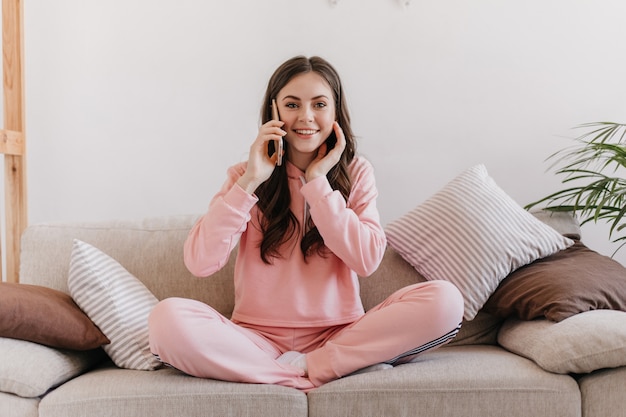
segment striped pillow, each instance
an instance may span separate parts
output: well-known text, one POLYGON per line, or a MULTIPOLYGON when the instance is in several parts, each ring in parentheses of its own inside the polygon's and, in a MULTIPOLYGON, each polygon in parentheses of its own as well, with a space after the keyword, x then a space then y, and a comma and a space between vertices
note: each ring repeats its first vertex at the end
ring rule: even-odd
POLYGON ((117 366, 122 368, 142 370, 153 370, 160 366, 160 362, 153 356, 149 348, 148 331, 148 315, 158 300, 141 282, 112 258, 91 245, 75 239, 71 255, 68 285, 72 298, 109 339, 111 343, 102 347, 117 366))
POLYGON ((389 244, 395 250, 421 274, 428 280, 443 279, 454 283, 463 295, 465 303, 464 319, 471 321, 500 283, 510 272, 535 260, 548 256, 572 245, 573 241, 564 237, 523 209, 499 187, 488 174, 484 165, 477 165, 462 173, 429 199, 400 218, 387 225, 386 232, 389 244))

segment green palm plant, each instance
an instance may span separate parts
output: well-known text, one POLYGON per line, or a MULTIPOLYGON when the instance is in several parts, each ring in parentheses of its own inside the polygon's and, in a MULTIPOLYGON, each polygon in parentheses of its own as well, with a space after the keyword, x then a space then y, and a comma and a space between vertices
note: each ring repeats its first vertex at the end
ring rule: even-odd
POLYGON ((589 130, 575 139, 576 143, 570 147, 557 152, 548 158, 555 161, 552 165, 557 175, 563 175, 562 183, 569 186, 527 205, 526 210, 538 205, 544 205, 544 209, 551 211, 570 212, 578 216, 581 225, 590 222, 604 221, 610 224, 609 238, 616 242, 621 242, 615 252, 621 249, 626 243, 626 237, 622 232, 626 225, 626 181, 622 176, 626 171, 626 124, 607 122, 587 123, 580 127, 589 130))

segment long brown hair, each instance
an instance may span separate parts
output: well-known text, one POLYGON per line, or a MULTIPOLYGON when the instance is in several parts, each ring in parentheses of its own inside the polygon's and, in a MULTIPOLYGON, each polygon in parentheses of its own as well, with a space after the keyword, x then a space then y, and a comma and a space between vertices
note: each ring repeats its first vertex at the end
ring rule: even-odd
MULTIPOLYGON (((324 257, 325 249, 323 239, 310 217, 305 225, 301 225, 290 209, 291 196, 289 190, 286 164, 276 167, 269 179, 259 186, 255 193, 259 199, 258 206, 263 216, 259 220, 263 236, 260 246, 261 257, 264 263, 271 264, 270 258, 282 258, 279 248, 304 228, 305 232, 300 244, 300 248, 305 258, 314 251, 324 257)), ((325 60, 319 57, 297 56, 288 60, 276 69, 269 81, 261 110, 261 119, 264 124, 272 118, 271 101, 288 82, 296 76, 304 73, 315 72, 326 80, 332 90, 336 112, 336 119, 343 131, 346 141, 346 146, 338 164, 333 167, 326 176, 332 188, 339 191, 347 201, 352 184, 347 168, 356 154, 356 143, 350 124, 350 118, 340 78, 335 69, 325 60)), ((284 143, 285 158, 289 153, 288 144, 284 143)))

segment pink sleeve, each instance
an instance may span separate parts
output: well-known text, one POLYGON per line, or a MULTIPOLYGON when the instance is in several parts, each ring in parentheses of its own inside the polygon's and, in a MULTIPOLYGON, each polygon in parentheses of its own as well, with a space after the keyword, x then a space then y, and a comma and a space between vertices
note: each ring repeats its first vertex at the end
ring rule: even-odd
POLYGON ((371 274, 378 268, 386 248, 386 239, 376 204, 377 192, 372 165, 364 159, 358 158, 351 164, 352 189, 347 203, 339 191, 333 190, 325 177, 320 177, 304 185, 301 190, 310 207, 310 211, 312 218, 324 240, 325 245, 349 267, 361 276, 367 276, 371 274))
POLYGON ((191 230, 184 244, 184 261, 186 266, 192 274, 201 277, 209 276, 223 267, 228 261, 231 252, 238 242, 241 235, 246 229, 247 223, 250 219, 250 211, 258 201, 256 196, 249 194, 236 184, 237 179, 243 174, 243 165, 238 165, 228 170, 228 178, 220 190, 213 198, 206 213, 199 219, 191 230))

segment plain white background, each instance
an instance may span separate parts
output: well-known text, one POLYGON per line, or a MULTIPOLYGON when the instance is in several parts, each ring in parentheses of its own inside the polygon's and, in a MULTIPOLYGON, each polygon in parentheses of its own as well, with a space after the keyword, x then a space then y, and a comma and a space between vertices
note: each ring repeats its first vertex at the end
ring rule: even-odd
MULTIPOLYGON (((585 122, 604 121, 626 122, 626 55, 624 51, 626 3, 621 0, 544 0, 540 1, 466 0, 413 0, 407 8, 398 0, 340 0, 336 6, 325 0, 55 0, 25 0, 24 7, 29 223, 130 218, 202 212, 225 178, 226 167, 245 159, 258 128, 260 105, 269 76, 280 63, 297 54, 325 56, 343 77, 360 152, 375 165, 380 196, 379 208, 385 224, 422 202, 464 169, 483 162, 496 182, 522 206, 562 186, 545 159, 581 132, 573 128, 585 122)), ((605 255, 613 252, 604 226, 586 226, 583 241, 605 255)))

